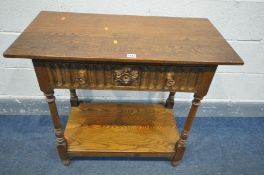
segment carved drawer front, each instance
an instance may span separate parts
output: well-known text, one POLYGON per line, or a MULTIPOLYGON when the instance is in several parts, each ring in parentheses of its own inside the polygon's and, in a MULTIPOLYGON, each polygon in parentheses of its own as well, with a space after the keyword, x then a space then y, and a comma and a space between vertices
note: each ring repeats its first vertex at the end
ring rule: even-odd
POLYGON ((138 87, 140 84, 140 69, 139 67, 131 66, 114 66, 111 73, 113 77, 110 78, 113 79, 113 85, 116 86, 129 86, 138 87))
POLYGON ((211 67, 191 66, 165 66, 151 65, 153 66, 145 65, 122 65, 110 64, 70 63, 54 63, 49 62, 45 63, 48 70, 49 76, 51 83, 54 88, 76 88, 85 89, 83 88, 92 89, 121 89, 148 90, 171 91, 195 91, 198 85, 201 80, 203 74, 208 71, 214 71, 211 67))

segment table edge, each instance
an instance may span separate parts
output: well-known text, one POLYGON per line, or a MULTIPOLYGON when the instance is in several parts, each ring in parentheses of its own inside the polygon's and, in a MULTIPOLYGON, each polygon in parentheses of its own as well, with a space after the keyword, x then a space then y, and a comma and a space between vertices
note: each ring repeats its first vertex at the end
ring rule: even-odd
POLYGON ((196 65, 244 65, 244 62, 241 58, 240 61, 230 62, 217 62, 211 61, 213 62, 207 61, 209 62, 191 61, 178 61, 160 60, 148 58, 148 60, 145 59, 147 58, 138 59, 140 58, 135 59, 121 58, 87 58, 65 57, 61 57, 51 56, 53 57, 45 56, 33 56, 21 55, 9 54, 5 52, 4 52, 3 56, 6 58, 10 58, 27 59, 37 60, 50 61, 62 61, 60 62, 67 61, 73 61, 96 62, 110 62, 129 63, 140 63, 159 64, 177 64, 196 65))

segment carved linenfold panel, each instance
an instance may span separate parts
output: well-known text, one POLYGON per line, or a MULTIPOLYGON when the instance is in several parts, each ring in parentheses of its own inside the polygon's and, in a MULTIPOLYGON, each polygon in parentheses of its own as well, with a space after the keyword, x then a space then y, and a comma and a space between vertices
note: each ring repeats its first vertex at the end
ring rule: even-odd
POLYGON ((95 72, 96 78, 97 81, 98 79, 97 84, 99 87, 103 87, 105 83, 104 70, 104 65, 100 64, 97 64, 96 67, 95 71, 96 73, 95 72))
POLYGON ((205 72, 211 71, 212 72, 216 70, 211 66, 183 66, 179 65, 171 66, 147 65, 113 64, 78 63, 78 62, 74 63, 66 62, 62 63, 52 62, 44 62, 48 70, 50 80, 53 87, 56 88, 95 89, 120 89, 149 90, 172 91, 182 91, 195 92, 205 72))
POLYGON ((105 83, 106 88, 107 87, 111 87, 112 85, 112 81, 111 66, 109 65, 105 65, 104 73, 105 83))

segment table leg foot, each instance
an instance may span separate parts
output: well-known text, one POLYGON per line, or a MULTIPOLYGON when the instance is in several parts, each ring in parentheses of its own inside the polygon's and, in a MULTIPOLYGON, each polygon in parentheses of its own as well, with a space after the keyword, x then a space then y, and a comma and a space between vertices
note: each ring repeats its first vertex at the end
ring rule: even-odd
POLYGON ((181 163, 181 160, 176 161, 172 160, 171 163, 171 165, 175 167, 181 163))
POLYGON ((65 166, 69 166, 70 162, 70 159, 65 159, 67 160, 63 160, 64 167, 65 166))

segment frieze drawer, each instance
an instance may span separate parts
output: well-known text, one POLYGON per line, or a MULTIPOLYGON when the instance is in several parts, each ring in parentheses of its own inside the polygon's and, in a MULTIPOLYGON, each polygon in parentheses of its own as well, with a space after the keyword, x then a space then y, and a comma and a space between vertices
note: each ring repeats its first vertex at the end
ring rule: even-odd
POLYGON ((201 66, 183 66, 179 65, 173 66, 145 65, 119 64, 96 64, 84 63, 86 64, 78 63, 66 63, 46 62, 44 63, 48 70, 49 78, 51 83, 54 88, 67 88, 82 89, 86 88, 91 89, 121 89, 128 90, 132 89, 139 90, 181 91, 187 91, 194 92, 202 78, 204 73, 210 71, 214 71, 214 67, 210 66, 206 68, 201 66))

